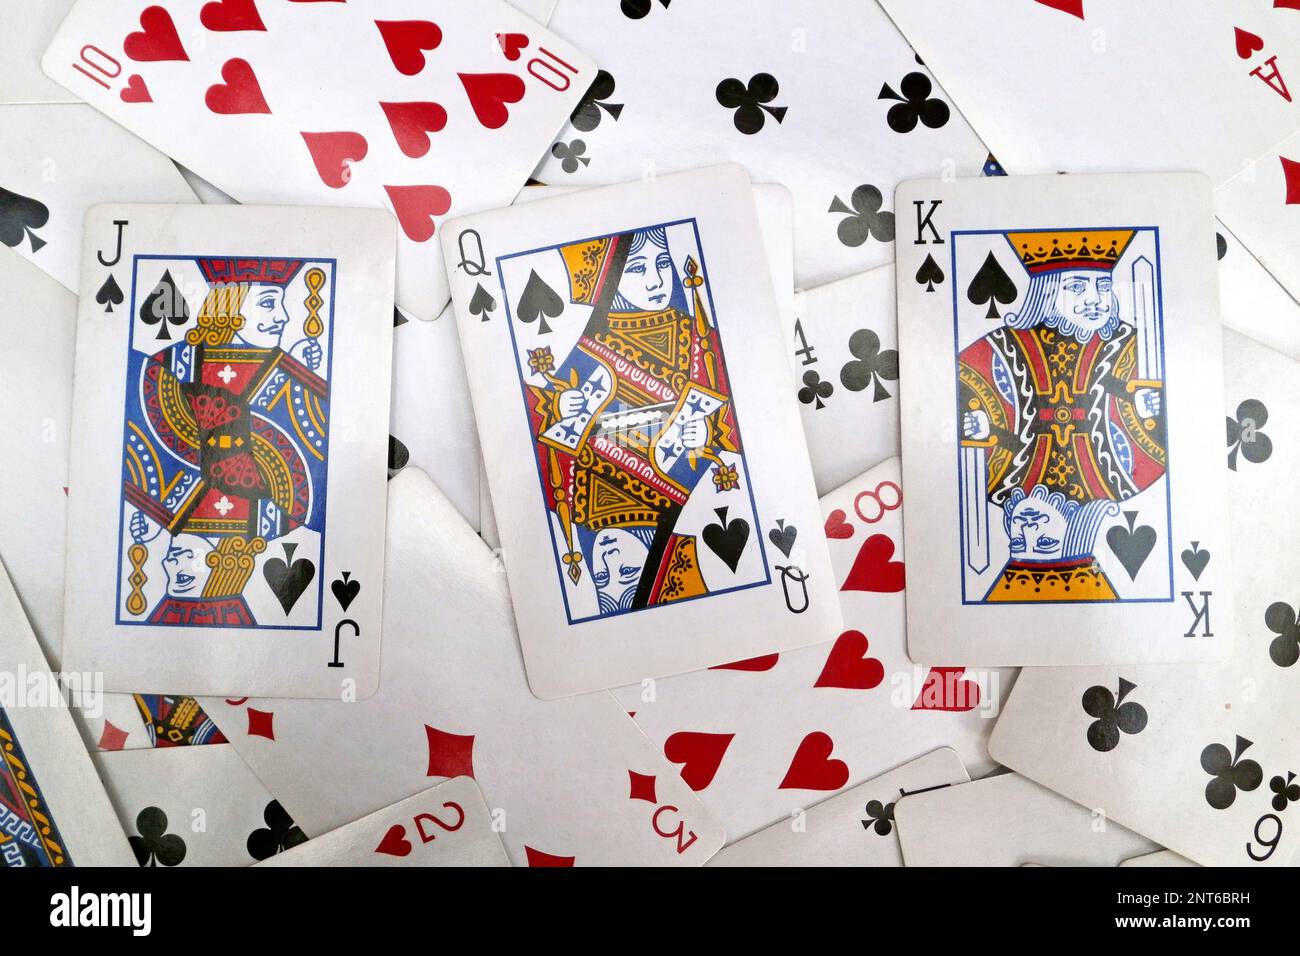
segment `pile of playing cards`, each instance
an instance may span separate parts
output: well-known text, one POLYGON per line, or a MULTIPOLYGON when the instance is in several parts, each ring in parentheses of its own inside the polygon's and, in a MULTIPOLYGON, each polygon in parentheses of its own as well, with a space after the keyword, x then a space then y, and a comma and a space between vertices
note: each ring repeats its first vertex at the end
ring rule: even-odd
POLYGON ((1300 0, 1182 4, 1174 0, 821 0, 351 0, 0 0, 0 441, 0 858, 4 865, 748 866, 1289 864, 1300 842, 1300 511, 1289 485, 1300 469, 1300 0))

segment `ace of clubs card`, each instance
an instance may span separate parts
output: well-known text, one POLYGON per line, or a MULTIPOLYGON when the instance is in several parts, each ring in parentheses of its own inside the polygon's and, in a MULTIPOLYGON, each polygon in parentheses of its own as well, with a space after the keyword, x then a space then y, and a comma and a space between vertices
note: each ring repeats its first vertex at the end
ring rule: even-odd
POLYGON ((41 61, 47 74, 152 145, 240 202, 389 207, 400 222, 397 302, 418 318, 434 320, 448 296, 434 235, 444 218, 507 203, 525 183, 535 162, 595 76, 594 64, 573 47, 501 0, 370 0, 364 3, 174 0, 161 3, 79 0, 41 61))
POLYGON ((104 672, 107 691, 365 697, 376 688, 381 617, 395 223, 383 210, 114 205, 94 207, 87 216, 76 360, 65 595, 64 666, 104 672))
POLYGON ((443 234, 457 318, 530 685, 543 698, 568 695, 719 664, 822 640, 842 622, 816 496, 784 351, 781 319, 766 265, 751 183, 740 166, 721 166, 653 181, 591 190, 459 220, 443 234))
POLYGON ((908 646, 912 658, 988 666, 1219 660, 1228 652, 1232 617, 1225 475, 1217 446, 1222 430, 1221 342, 1209 182, 1199 174, 1138 174, 1121 176, 1022 177, 904 183, 897 197, 910 216, 897 270, 904 479, 910 495, 905 530, 908 570, 908 646), (926 281, 925 264, 942 260, 944 280, 926 281))

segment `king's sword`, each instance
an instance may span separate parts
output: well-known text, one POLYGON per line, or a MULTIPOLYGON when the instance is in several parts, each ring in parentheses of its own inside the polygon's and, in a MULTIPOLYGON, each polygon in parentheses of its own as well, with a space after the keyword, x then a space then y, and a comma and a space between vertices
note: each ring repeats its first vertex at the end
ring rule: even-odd
POLYGON ((1156 298, 1154 269, 1152 263, 1144 256, 1139 256, 1133 263, 1131 271, 1133 286, 1133 312, 1136 337, 1137 367, 1137 377, 1126 385, 1129 393, 1143 387, 1152 388, 1161 386, 1164 378, 1162 339, 1162 330, 1156 314, 1156 298))
POLYGON ((966 565, 977 574, 983 573, 989 566, 989 504, 987 494, 987 464, 986 449, 994 445, 991 437, 985 440, 963 439, 961 443, 961 483, 963 530, 963 555, 966 565))

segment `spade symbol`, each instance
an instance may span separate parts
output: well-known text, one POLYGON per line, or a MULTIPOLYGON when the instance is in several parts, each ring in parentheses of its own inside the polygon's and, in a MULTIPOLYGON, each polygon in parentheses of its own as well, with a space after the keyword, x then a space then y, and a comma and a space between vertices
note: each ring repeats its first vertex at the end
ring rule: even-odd
POLYGON ((43 227, 49 221, 49 208, 37 200, 0 188, 0 241, 12 248, 17 248, 25 237, 29 239, 32 251, 37 253, 47 242, 38 237, 33 230, 43 227))
POLYGON ((171 340, 170 325, 183 325, 189 321, 188 307, 169 271, 165 271, 158 283, 142 304, 139 311, 139 318, 147 325, 158 325, 159 329, 156 340, 171 340))
POLYGON ((390 434, 389 439, 387 468, 393 472, 400 471, 409 463, 410 455, 408 448, 402 441, 390 434))
POLYGON ((316 571, 314 564, 306 558, 292 559, 298 544, 283 544, 284 558, 271 558, 263 565, 263 575, 287 616, 313 579, 316 571))
POLYGON ((399 308, 394 307, 394 328, 401 326, 409 321, 402 313, 399 308))
POLYGON ((356 597, 361 587, 358 581, 350 580, 350 572, 343 571, 340 579, 335 579, 331 584, 331 590, 344 613, 356 597))
POLYGON ((1181 559, 1195 580, 1198 580, 1208 563, 1211 556, 1209 551, 1201 548, 1198 541, 1191 541, 1191 548, 1182 550, 1181 559))
POLYGON ((1127 522, 1127 528, 1118 524, 1109 529, 1106 538, 1108 544, 1132 580, 1134 579, 1153 549, 1157 539, 1157 534, 1154 528, 1148 525, 1133 527, 1139 512, 1127 511, 1123 513, 1127 522))
POLYGON ((518 304, 517 312, 521 321, 525 323, 539 322, 538 334, 548 334, 552 331, 545 318, 557 318, 563 313, 564 305, 558 294, 533 270, 518 304))
POLYGON ((915 280, 918 284, 927 286, 926 291, 933 292, 936 284, 942 284, 945 278, 944 273, 932 256, 927 253, 925 259, 915 275, 915 280))
POLYGON ((797 536, 797 529, 793 526, 786 526, 783 519, 778 519, 777 526, 769 531, 769 539, 783 554, 788 559, 797 536))
POLYGON ((105 313, 112 313, 114 305, 120 305, 124 300, 124 295, 111 272, 96 295, 96 302, 105 306, 105 313))
MULTIPOLYGON (((497 306, 494 297, 479 283, 469 305, 470 314, 481 316, 481 321, 486 322, 490 319, 489 313, 493 312, 497 306)), ((527 290, 524 296, 527 297, 527 290)), ((521 310, 523 305, 521 300, 521 310)))
POLYGON ((738 518, 727 521, 728 507, 714 509, 719 521, 705 526, 701 534, 705 543, 735 574, 750 534, 750 526, 744 519, 738 518))
POLYGON ((1018 293, 1014 283, 1004 270, 993 253, 989 252, 983 264, 975 275, 967 290, 967 298, 974 306, 988 304, 988 310, 985 317, 991 319, 999 318, 997 303, 1008 306, 1015 301, 1018 293))

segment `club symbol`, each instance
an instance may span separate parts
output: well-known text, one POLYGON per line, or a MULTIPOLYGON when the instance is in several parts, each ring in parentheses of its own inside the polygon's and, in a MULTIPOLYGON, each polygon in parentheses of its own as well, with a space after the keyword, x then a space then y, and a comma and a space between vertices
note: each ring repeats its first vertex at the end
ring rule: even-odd
POLYGON ((945 279, 945 275, 931 254, 927 253, 926 257, 915 275, 915 281, 920 285, 926 285, 926 292, 934 292, 936 284, 942 284, 945 279))
POLYGON ((395 473, 403 469, 409 463, 410 457, 409 449, 401 440, 390 434, 389 438, 388 457, 387 466, 390 473, 395 473))
POLYGON ((253 831, 247 838, 246 849, 252 859, 261 861, 307 841, 305 833, 299 828, 277 800, 271 800, 264 809, 263 818, 267 826, 253 831))
POLYGON ((33 253, 38 251, 48 243, 35 234, 35 230, 41 228, 47 224, 50 215, 48 207, 39 201, 0 187, 0 242, 14 249, 20 246, 24 238, 28 239, 33 253))
POLYGON ((873 402, 879 402, 892 397, 884 385, 885 380, 897 382, 899 376, 898 351, 893 349, 881 350, 879 336, 871 329, 858 329, 849 338, 849 351, 855 357, 841 368, 840 379, 845 388, 858 393, 874 383, 873 402))
POLYGON ((1271 801, 1272 808, 1279 813, 1285 811, 1290 803, 1300 801, 1300 784, 1295 783, 1296 776, 1295 772, 1288 772, 1284 779, 1281 775, 1274 775, 1269 782, 1269 787, 1274 795, 1271 801))
POLYGON ((895 217, 893 212, 882 211, 883 197, 881 192, 875 185, 864 184, 855 188, 847 205, 838 195, 834 196, 828 212, 847 215, 837 226, 838 239, 846 246, 853 248, 861 246, 871 237, 881 242, 892 242, 895 236, 895 217))
POLYGON ((767 114, 779 124, 784 120, 788 107, 768 105, 779 95, 779 82, 769 73, 759 73, 752 76, 746 85, 736 78, 727 78, 719 83, 715 95, 718 103, 724 107, 736 111, 733 120, 736 130, 747 135, 756 134, 764 128, 767 114))
POLYGON ((887 123, 896 133, 907 133, 914 130, 918 122, 931 129, 938 129, 945 125, 950 117, 950 110, 947 104, 931 95, 933 88, 929 77, 919 72, 910 72, 900 82, 901 95, 887 83, 883 84, 877 98, 900 101, 887 112, 887 123))
POLYGON ((1227 243, 1225 237, 1220 233, 1216 232, 1216 253, 1217 259, 1221 261, 1225 256, 1227 252, 1227 243))
POLYGON ((1206 746, 1201 753, 1200 762, 1204 771, 1214 777, 1205 787, 1206 802, 1214 809, 1227 809, 1234 803, 1238 790, 1249 792, 1259 788, 1263 778, 1263 772, 1259 764, 1253 760, 1242 759, 1242 754, 1254 743, 1237 734, 1235 744, 1235 752, 1230 752, 1226 746, 1216 743, 1206 746))
POLYGON ((1261 429, 1268 421, 1268 410, 1262 402, 1249 398, 1238 405, 1235 417, 1226 417, 1226 432, 1228 451, 1228 465, 1231 470, 1236 470, 1238 453, 1247 461, 1259 465, 1271 456, 1273 448, 1271 440, 1261 429))
POLYGON ((1097 719, 1089 726, 1086 736, 1091 747, 1099 752, 1106 753, 1118 746, 1122 734, 1134 735, 1143 732, 1148 722, 1148 713, 1142 705, 1125 699, 1137 686, 1121 677, 1118 684, 1118 699, 1106 686, 1096 685, 1086 689, 1081 700, 1085 713, 1097 719))
POLYGON ((585 133, 595 130, 599 125, 603 117, 602 112, 607 113, 613 121, 617 122, 624 108, 624 104, 607 102, 615 94, 616 82, 612 74, 602 69, 597 72, 596 78, 571 115, 570 122, 578 130, 585 133))
POLYGON ((1265 612, 1265 624, 1276 636, 1269 645, 1269 655, 1272 661, 1280 667, 1289 667, 1295 664, 1300 657, 1300 614, 1285 602, 1279 601, 1270 605, 1265 612))
MULTIPOLYGON (((621 0, 620 8, 623 14, 629 19, 638 20, 644 18, 652 9, 652 0, 621 0)), ((666 11, 670 6, 671 0, 658 0, 666 11)))
POLYGON ((884 804, 877 800, 871 800, 866 804, 864 809, 868 818, 861 821, 864 828, 881 836, 888 836, 893 829, 895 802, 884 804))
POLYGON ((591 161, 590 157, 585 156, 586 145, 583 140, 574 138, 570 143, 556 142, 551 149, 551 155, 561 162, 561 169, 568 174, 575 173, 580 166, 588 166, 591 161))
POLYGON ((187 851, 184 839, 178 835, 167 833, 168 822, 166 814, 159 808, 151 806, 140 811, 136 818, 136 828, 139 834, 130 836, 129 842, 140 867, 176 866, 184 860, 187 851))
POLYGON ((797 395, 800 402, 806 405, 816 403, 817 410, 825 407, 825 400, 831 396, 834 390, 833 384, 827 381, 822 380, 818 372, 812 369, 805 371, 802 379, 804 384, 798 391, 797 395))

